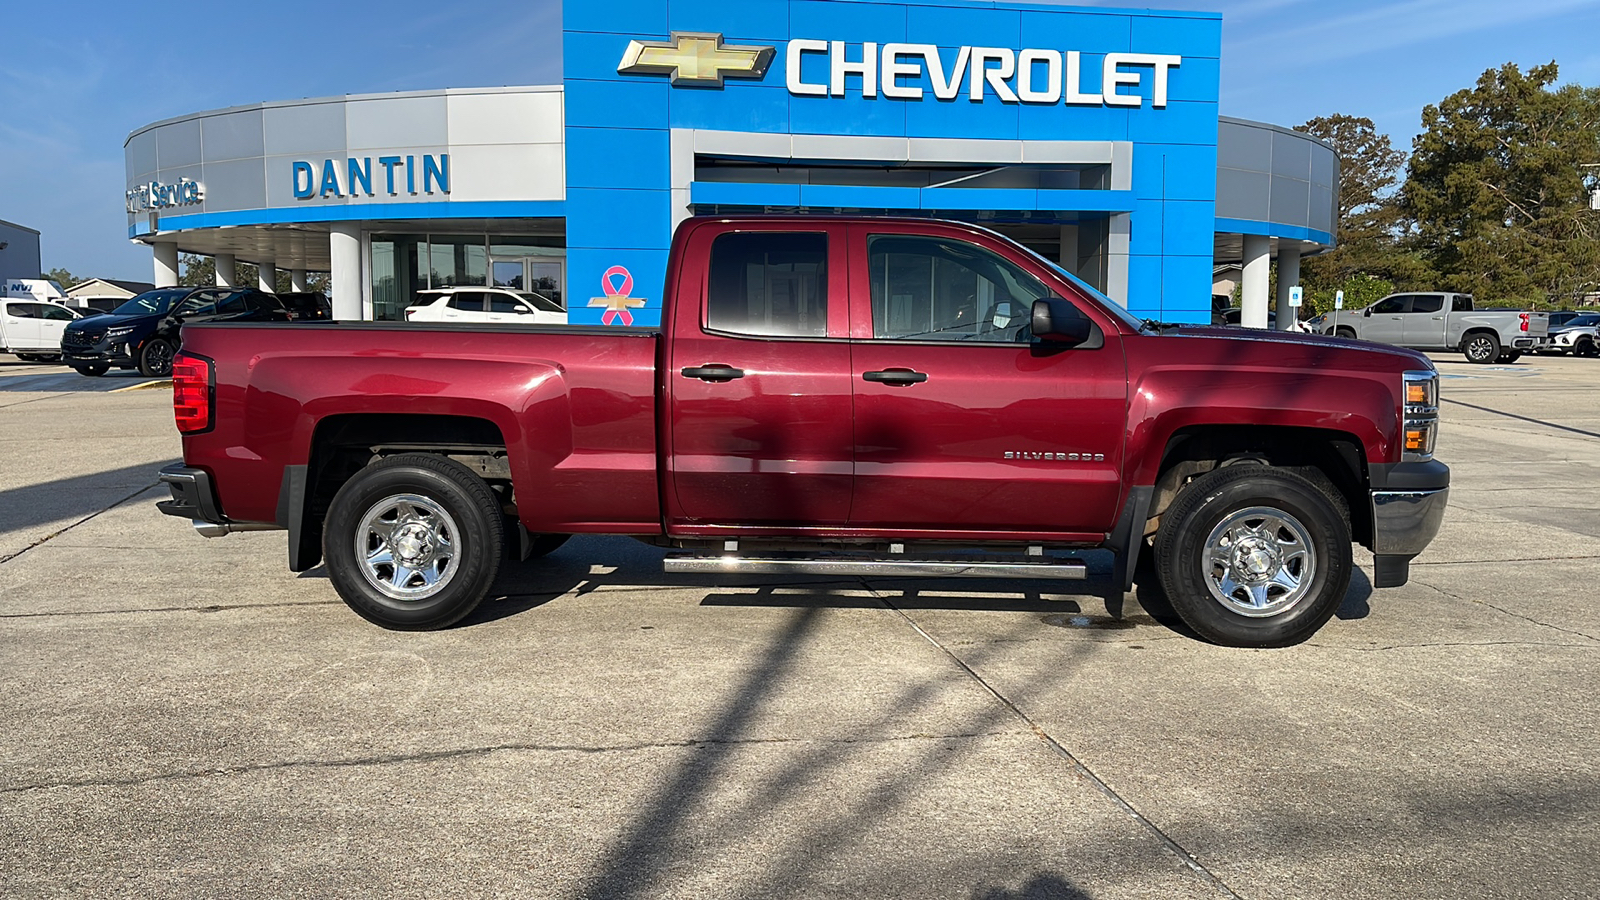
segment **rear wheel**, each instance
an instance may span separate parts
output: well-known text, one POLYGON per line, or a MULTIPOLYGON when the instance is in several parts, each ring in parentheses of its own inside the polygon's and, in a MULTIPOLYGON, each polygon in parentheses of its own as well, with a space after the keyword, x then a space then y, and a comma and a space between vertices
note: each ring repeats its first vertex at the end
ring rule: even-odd
POLYGON ((483 600, 498 570, 503 540, 503 522, 498 501, 486 482, 461 464, 441 457, 407 454, 390 457, 367 467, 344 484, 333 499, 324 527, 324 553, 330 578, 341 597, 359 616, 392 630, 433 630, 447 627, 469 614, 483 600))
POLYGON ((1478 332, 1467 337, 1462 346, 1462 352, 1468 361, 1477 364, 1489 364, 1495 362, 1501 354, 1501 346, 1499 340, 1494 334, 1487 332, 1478 332))
POLYGON ((1294 472, 1268 466, 1240 465, 1215 470, 1188 484, 1165 513, 1156 539, 1155 556, 1161 584, 1174 611, 1200 635, 1219 644, 1258 648, 1288 646, 1308 639, 1333 616, 1348 588, 1353 564, 1350 533, 1343 505, 1330 490, 1294 472))

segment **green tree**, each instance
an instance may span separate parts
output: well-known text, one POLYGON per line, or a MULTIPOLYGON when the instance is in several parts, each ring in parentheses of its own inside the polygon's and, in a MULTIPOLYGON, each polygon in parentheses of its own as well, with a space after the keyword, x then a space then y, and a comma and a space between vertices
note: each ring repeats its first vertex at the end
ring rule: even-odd
POLYGON ((1480 303, 1567 304, 1600 286, 1600 223, 1587 204, 1592 178, 1583 164, 1600 162, 1600 91, 1573 86, 1555 87, 1559 67, 1553 62, 1522 72, 1514 63, 1484 72, 1475 87, 1457 92, 1423 111, 1424 132, 1416 138, 1402 200, 1422 257, 1444 277, 1442 287, 1475 294, 1480 303))
POLYGON ((1331 310, 1335 290, 1345 289, 1349 305, 1353 294, 1364 294, 1370 282, 1384 283, 1404 290, 1427 289, 1436 278, 1420 256, 1401 245, 1400 211, 1394 194, 1406 161, 1406 154, 1394 148, 1391 137, 1378 131, 1370 118, 1336 114, 1309 120, 1295 129, 1319 138, 1332 145, 1340 161, 1340 190, 1338 198, 1337 246, 1330 252, 1304 260, 1301 279, 1319 312, 1331 310))
POLYGON ((53 268, 44 273, 45 279, 54 281, 64 289, 70 288, 79 283, 88 279, 76 277, 69 271, 63 268, 53 268))

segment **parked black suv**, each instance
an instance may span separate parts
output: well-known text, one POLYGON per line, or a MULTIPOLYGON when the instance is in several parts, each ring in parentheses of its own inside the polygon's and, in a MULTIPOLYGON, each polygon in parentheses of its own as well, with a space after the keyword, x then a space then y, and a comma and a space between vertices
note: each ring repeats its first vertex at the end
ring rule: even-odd
POLYGON ((274 295, 249 288, 162 288, 133 297, 108 315, 78 320, 67 327, 62 340, 63 361, 83 375, 100 376, 113 367, 124 369, 136 368, 147 377, 164 377, 171 374, 173 355, 181 345, 180 328, 185 322, 214 321, 291 321, 295 318, 274 295))

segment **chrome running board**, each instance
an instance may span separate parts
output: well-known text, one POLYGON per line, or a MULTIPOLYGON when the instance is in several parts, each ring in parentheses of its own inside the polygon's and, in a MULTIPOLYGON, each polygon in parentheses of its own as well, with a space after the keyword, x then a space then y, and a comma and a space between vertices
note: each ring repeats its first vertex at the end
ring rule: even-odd
POLYGON ((880 578, 932 577, 999 578, 1081 580, 1086 579, 1086 564, 1077 560, 1030 563, 966 561, 932 561, 834 558, 758 558, 730 555, 700 556, 685 554, 669 554, 664 561, 664 570, 669 573, 712 574, 765 574, 875 577, 880 578))

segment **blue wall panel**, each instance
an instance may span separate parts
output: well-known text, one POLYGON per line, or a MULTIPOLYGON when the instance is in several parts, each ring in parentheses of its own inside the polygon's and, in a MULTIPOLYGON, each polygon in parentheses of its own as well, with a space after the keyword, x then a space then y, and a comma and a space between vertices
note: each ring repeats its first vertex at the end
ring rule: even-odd
MULTIPOLYGON (((1208 315, 1215 194, 1220 18, 1211 14, 1051 7, 1007 2, 845 2, 841 0, 638 0, 603 4, 568 0, 565 5, 569 279, 575 322, 600 320, 580 305, 589 294, 599 295, 599 275, 612 265, 627 265, 635 278, 635 293, 649 300, 638 321, 653 321, 659 310, 673 208, 668 128, 790 134, 1025 140, 1134 141, 1131 192, 862 188, 820 185, 693 183, 690 196, 695 204, 936 209, 971 218, 1033 210, 1127 214, 1130 220, 1130 306, 1149 315, 1208 315), (970 71, 955 101, 936 100, 927 74, 901 80, 925 88, 922 100, 863 96, 861 78, 849 76, 844 97, 791 95, 786 86, 786 42, 792 38, 848 42, 847 59, 861 59, 862 43, 912 42, 937 45, 948 73, 961 46, 1078 50, 1082 55, 1084 91, 1099 92, 1105 53, 1122 52, 1181 54, 1185 61, 1169 72, 1168 107, 1155 110, 1146 99, 1139 108, 1004 103, 986 85, 982 102, 970 100, 970 71), (662 40, 673 30, 722 33, 728 42, 774 46, 771 68, 759 84, 731 78, 721 87, 670 86, 665 75, 620 75, 616 70, 629 39, 662 40)), ((828 53, 806 53, 802 77, 809 84, 829 83, 828 53)), ((1141 96, 1151 97, 1154 69, 1139 66, 1141 96)))

